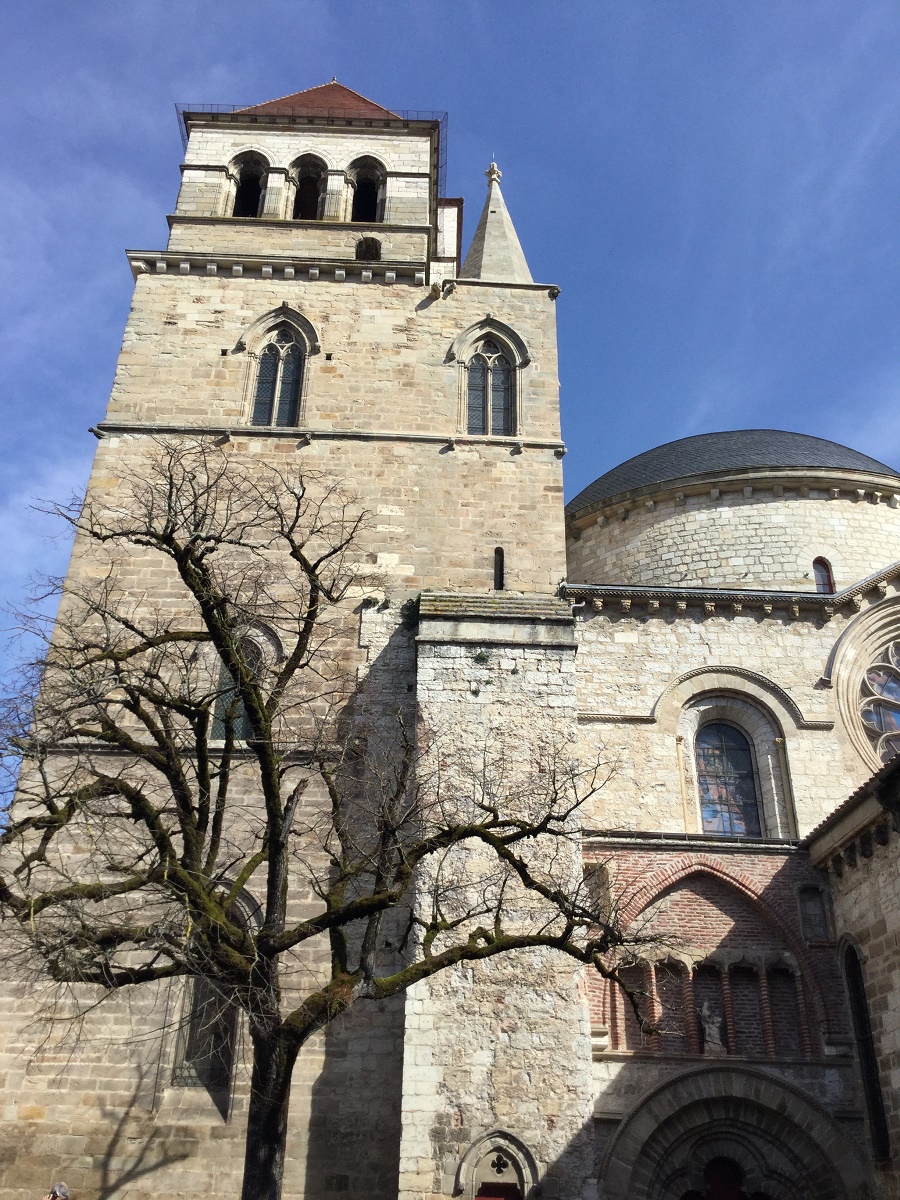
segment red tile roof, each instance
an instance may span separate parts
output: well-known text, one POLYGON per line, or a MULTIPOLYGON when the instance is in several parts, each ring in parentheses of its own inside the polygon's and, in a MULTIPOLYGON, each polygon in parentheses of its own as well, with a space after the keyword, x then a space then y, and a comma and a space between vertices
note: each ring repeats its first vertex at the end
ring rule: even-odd
POLYGON ((262 115, 322 116, 354 118, 399 118, 397 114, 371 101, 334 80, 330 82, 273 100, 239 110, 243 113, 262 115))

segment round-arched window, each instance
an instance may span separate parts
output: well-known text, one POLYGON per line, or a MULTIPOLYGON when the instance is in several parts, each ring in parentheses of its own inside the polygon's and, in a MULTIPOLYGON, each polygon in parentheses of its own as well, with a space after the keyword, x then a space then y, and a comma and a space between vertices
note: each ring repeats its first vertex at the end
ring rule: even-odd
POLYGON ((860 713, 863 724, 881 760, 885 763, 900 753, 900 639, 889 644, 865 672, 860 691, 860 713))
POLYGON ((728 836, 762 836, 761 821, 751 747, 747 738, 735 727, 721 721, 704 725, 697 733, 695 745, 697 776, 704 832, 728 836))

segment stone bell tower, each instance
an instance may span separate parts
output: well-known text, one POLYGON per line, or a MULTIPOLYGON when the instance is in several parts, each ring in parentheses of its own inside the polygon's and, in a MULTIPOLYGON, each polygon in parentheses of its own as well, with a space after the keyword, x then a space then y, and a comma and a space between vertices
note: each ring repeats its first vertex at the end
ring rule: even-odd
POLYGON ((488 200, 463 269, 459 271, 462 201, 441 197, 445 131, 441 115, 391 112, 335 82, 244 109, 195 108, 181 112, 186 147, 182 183, 166 249, 129 252, 137 287, 108 413, 99 427, 99 459, 137 453, 144 434, 188 431, 230 438, 236 452, 301 461, 344 481, 374 518, 366 552, 393 590, 414 593, 424 587, 551 593, 564 574, 564 557, 554 287, 534 284, 501 195, 496 167, 490 169, 488 200))

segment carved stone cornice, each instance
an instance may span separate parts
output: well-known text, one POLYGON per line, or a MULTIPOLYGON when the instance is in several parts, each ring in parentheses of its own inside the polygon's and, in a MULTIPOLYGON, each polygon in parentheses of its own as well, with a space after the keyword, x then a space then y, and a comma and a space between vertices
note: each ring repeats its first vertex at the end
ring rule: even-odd
POLYGON ((859 611, 865 598, 876 602, 887 594, 888 586, 900 581, 900 561, 835 593, 746 589, 682 587, 676 585, 655 586, 643 585, 562 583, 559 594, 577 606, 586 605, 593 611, 635 615, 654 614, 663 606, 680 616, 701 611, 707 616, 736 616, 746 612, 768 617, 777 612, 778 618, 827 620, 843 609, 849 615, 859 611))

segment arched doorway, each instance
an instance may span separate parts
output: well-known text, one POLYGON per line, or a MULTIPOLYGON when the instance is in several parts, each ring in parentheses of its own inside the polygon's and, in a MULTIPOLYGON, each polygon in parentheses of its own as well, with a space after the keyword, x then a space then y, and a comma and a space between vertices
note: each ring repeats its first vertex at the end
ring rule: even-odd
POLYGON ((805 1094, 760 1071, 723 1065, 685 1073, 648 1093, 623 1121, 609 1147, 600 1172, 600 1191, 606 1200, 780 1200, 848 1200, 866 1180, 866 1169, 857 1149, 849 1143, 838 1126, 805 1094))
POLYGON ((744 1171, 734 1160, 724 1156, 716 1156, 709 1161, 704 1169, 704 1188, 702 1192, 696 1189, 692 1189, 684 1193, 680 1200, 771 1200, 766 1194, 758 1191, 748 1195, 743 1186, 744 1180, 744 1171))

